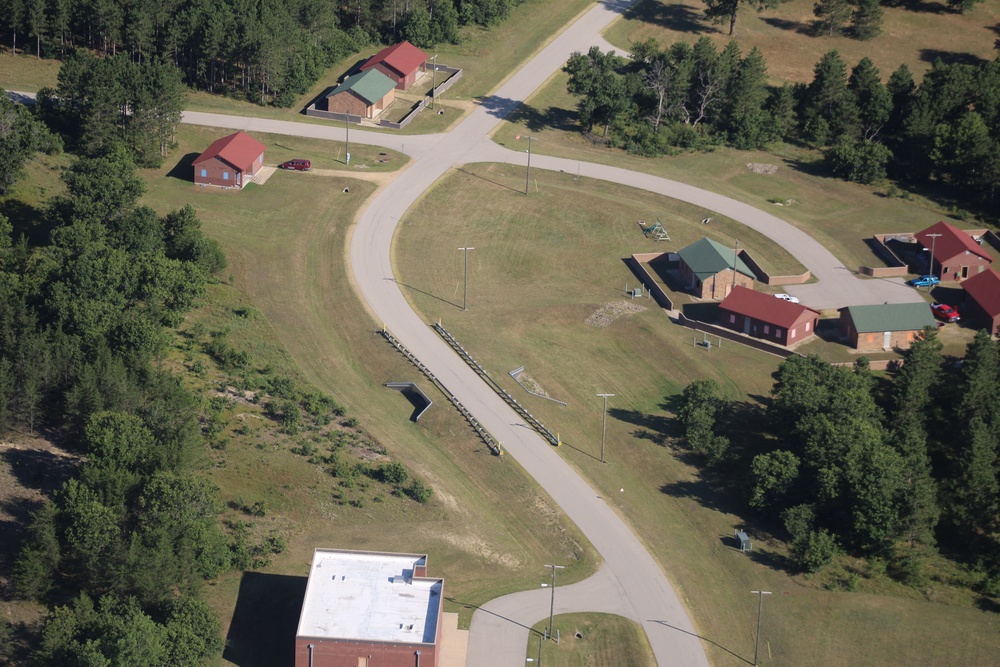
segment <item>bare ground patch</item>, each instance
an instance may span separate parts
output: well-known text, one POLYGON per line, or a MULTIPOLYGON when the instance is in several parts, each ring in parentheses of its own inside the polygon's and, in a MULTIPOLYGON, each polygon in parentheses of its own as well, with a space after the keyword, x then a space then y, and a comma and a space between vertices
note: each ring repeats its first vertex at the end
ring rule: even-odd
POLYGON ((611 301, 591 315, 585 322, 589 325, 597 327, 607 327, 616 320, 622 317, 630 317, 647 309, 643 306, 627 300, 611 301))

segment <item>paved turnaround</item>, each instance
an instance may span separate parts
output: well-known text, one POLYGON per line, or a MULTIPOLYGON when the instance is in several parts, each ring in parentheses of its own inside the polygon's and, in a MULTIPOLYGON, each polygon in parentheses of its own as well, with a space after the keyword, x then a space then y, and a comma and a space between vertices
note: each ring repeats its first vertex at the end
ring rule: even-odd
MULTIPOLYGON (((384 323, 455 394, 548 493, 591 542, 605 561, 599 572, 582 583, 559 588, 555 598, 556 612, 597 611, 616 613, 638 621, 645 630, 659 666, 707 667, 705 652, 679 598, 658 565, 627 526, 601 497, 603 492, 618 493, 618 489, 595 490, 478 378, 410 308, 394 278, 390 257, 394 230, 412 204, 454 165, 491 161, 525 165, 526 155, 497 146, 487 136, 498 123, 566 61, 573 51, 585 50, 592 44, 605 45, 599 32, 631 3, 623 0, 604 0, 555 38, 447 135, 397 136, 355 130, 354 141, 396 149, 415 159, 362 210, 350 241, 350 258, 356 286, 376 320, 384 323)), ((535 154, 532 166, 626 184, 686 201, 731 218, 760 231, 791 252, 820 280, 815 284, 788 288, 812 307, 827 308, 853 304, 912 301, 921 298, 899 281, 860 280, 809 235, 772 215, 726 197, 677 182, 637 172, 535 154)), ((548 616, 549 590, 538 589, 509 595, 487 603, 473 616, 467 667, 523 667, 529 627, 548 616)), ((184 113, 184 122, 189 123, 343 141, 343 128, 191 112, 184 113)), ((539 580, 545 579, 545 571, 539 563, 539 580)))

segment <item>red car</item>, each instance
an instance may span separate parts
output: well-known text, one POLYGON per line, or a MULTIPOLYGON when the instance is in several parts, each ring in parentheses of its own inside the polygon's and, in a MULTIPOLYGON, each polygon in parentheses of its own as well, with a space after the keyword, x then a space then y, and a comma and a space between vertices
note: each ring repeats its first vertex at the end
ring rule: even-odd
POLYGON ((930 306, 934 315, 947 322, 958 322, 960 318, 958 311, 953 307, 949 305, 941 303, 934 303, 930 306))
POLYGON ((279 165, 279 168, 283 169, 301 171, 309 171, 311 168, 311 163, 309 160, 301 159, 295 159, 293 160, 287 161, 279 165))

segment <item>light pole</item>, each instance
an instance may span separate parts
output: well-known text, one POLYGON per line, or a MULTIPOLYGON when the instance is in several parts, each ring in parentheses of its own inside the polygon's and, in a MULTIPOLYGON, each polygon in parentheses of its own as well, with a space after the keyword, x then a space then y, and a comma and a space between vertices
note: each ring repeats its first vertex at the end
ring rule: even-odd
POLYGON ((604 398, 604 404, 602 425, 601 462, 605 464, 605 445, 606 427, 607 405, 607 398, 616 396, 614 394, 606 393, 600 393, 596 396, 604 398))
MULTIPOLYGON (((554 598, 556 583, 556 569, 564 569, 564 566, 552 565, 546 564, 545 567, 552 568, 551 577, 551 591, 550 614, 550 618, 548 630, 548 636, 551 641, 552 638, 552 634, 554 611, 554 598)), ((547 584, 542 584, 543 588, 547 584)))
POLYGON ((431 109, 434 110, 435 99, 435 95, 436 71, 437 70, 436 63, 437 53, 431 58, 432 62, 432 77, 431 100, 431 109))
POLYGON ((463 304, 463 310, 467 312, 467 293, 468 271, 468 251, 474 250, 474 247, 464 247, 457 249, 464 252, 464 271, 463 304))
POLYGON ((757 620, 757 630, 755 642, 755 647, 754 666, 758 666, 758 658, 759 644, 761 624, 763 595, 773 594, 770 592, 761 590, 759 591, 755 590, 750 593, 759 595, 759 602, 757 620))
MULTIPOLYGON (((936 239, 944 234, 938 233, 928 234, 924 236, 932 239, 932 246, 930 250, 929 273, 931 275, 935 275, 934 271, 934 267, 935 255, 934 255, 936 243, 936 239)), ((928 290, 931 288, 928 286, 928 290)))
POLYGON ((538 648, 537 659, 529 657, 526 657, 526 662, 536 662, 539 667, 540 667, 541 663, 542 644, 543 636, 542 632, 537 632, 538 640, 538 648))
POLYGON ((736 269, 738 254, 738 239, 735 240, 734 249, 733 274, 733 280, 732 287, 730 291, 735 288, 736 284, 736 269))
POLYGON ((527 156, 526 180, 525 189, 525 195, 529 195, 530 168, 532 136, 527 136, 528 143, 527 156))
POLYGON ((346 159, 345 164, 349 166, 350 161, 349 140, 349 121, 350 115, 345 113, 345 145, 346 159))

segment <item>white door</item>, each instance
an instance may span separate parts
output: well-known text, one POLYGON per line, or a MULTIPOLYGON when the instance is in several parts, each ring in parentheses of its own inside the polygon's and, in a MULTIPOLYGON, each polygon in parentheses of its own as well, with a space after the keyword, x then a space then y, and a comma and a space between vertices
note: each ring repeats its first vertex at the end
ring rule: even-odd
POLYGON ((884 337, 883 348, 887 349, 891 348, 891 332, 887 331, 888 332, 884 332, 884 337))

